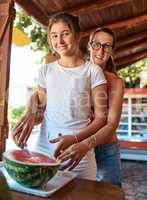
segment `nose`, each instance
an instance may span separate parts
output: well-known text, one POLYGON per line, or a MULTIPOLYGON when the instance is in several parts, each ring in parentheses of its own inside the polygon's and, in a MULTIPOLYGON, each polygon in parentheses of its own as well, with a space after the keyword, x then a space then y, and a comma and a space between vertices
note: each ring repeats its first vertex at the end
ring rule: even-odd
POLYGON ((104 54, 104 50, 102 46, 96 51, 100 54, 104 54))
POLYGON ((58 37, 58 43, 60 44, 64 43, 63 37, 60 35, 58 37))

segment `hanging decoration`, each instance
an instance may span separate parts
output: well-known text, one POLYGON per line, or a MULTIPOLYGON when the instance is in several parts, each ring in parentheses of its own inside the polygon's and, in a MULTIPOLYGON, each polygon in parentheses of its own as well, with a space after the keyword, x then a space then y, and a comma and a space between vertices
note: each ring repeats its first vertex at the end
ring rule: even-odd
POLYGON ((30 37, 29 37, 22 31, 16 27, 13 27, 12 42, 13 43, 17 46, 22 47, 26 45, 29 45, 32 41, 30 37))

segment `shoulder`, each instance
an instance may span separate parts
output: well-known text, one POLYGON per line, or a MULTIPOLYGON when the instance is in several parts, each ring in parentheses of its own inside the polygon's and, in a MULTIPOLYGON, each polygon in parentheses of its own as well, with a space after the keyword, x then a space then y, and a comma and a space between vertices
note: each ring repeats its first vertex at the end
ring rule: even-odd
POLYGON ((89 61, 87 61, 86 64, 89 69, 92 73, 103 73, 103 71, 100 66, 93 63, 89 61))
POLYGON ((85 64, 90 67, 90 68, 94 70, 95 69, 100 69, 101 71, 101 67, 100 66, 93 63, 89 61, 88 60, 85 64))
POLYGON ((124 84, 122 79, 116 74, 111 72, 105 71, 105 76, 108 82, 115 83, 117 82, 118 84, 123 85, 124 84))
POLYGON ((56 65, 56 61, 54 62, 41 65, 40 69, 38 70, 41 72, 45 74, 50 71, 54 69, 56 65))

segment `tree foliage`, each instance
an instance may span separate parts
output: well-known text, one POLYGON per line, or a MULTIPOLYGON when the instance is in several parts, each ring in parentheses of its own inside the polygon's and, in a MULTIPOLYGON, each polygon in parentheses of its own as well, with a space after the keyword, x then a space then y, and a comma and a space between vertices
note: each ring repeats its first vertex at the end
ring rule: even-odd
POLYGON ((9 116, 10 129, 13 129, 17 123, 24 114, 26 110, 26 107, 25 106, 22 106, 18 107, 13 107, 9 108, 8 112, 9 116))
POLYGON ((125 81, 125 86, 128 87, 138 87, 140 82, 140 74, 144 69, 147 64, 147 58, 143 59, 137 62, 130 65, 129 66, 118 71, 118 75, 125 81))
POLYGON ((40 50, 44 52, 46 54, 50 52, 50 51, 47 40, 47 32, 45 28, 43 27, 38 23, 30 16, 26 15, 25 13, 21 11, 17 11, 16 13, 16 17, 14 22, 14 26, 21 30, 29 36, 32 40, 31 49, 35 51, 40 50))

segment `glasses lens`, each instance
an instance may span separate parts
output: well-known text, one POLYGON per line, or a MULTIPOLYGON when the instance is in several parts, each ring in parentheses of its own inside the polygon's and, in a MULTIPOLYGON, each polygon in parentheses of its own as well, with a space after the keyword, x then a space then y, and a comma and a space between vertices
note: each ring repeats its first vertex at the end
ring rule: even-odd
POLYGON ((92 41, 91 43, 91 47, 95 50, 99 50, 101 48, 106 52, 111 52, 112 50, 112 46, 111 45, 103 44, 102 44, 98 42, 92 41))
POLYGON ((111 52, 112 50, 112 46, 105 44, 103 46, 104 51, 107 52, 111 52))
POLYGON ((96 50, 100 49, 101 48, 101 44, 98 42, 92 41, 91 44, 92 48, 96 50))

